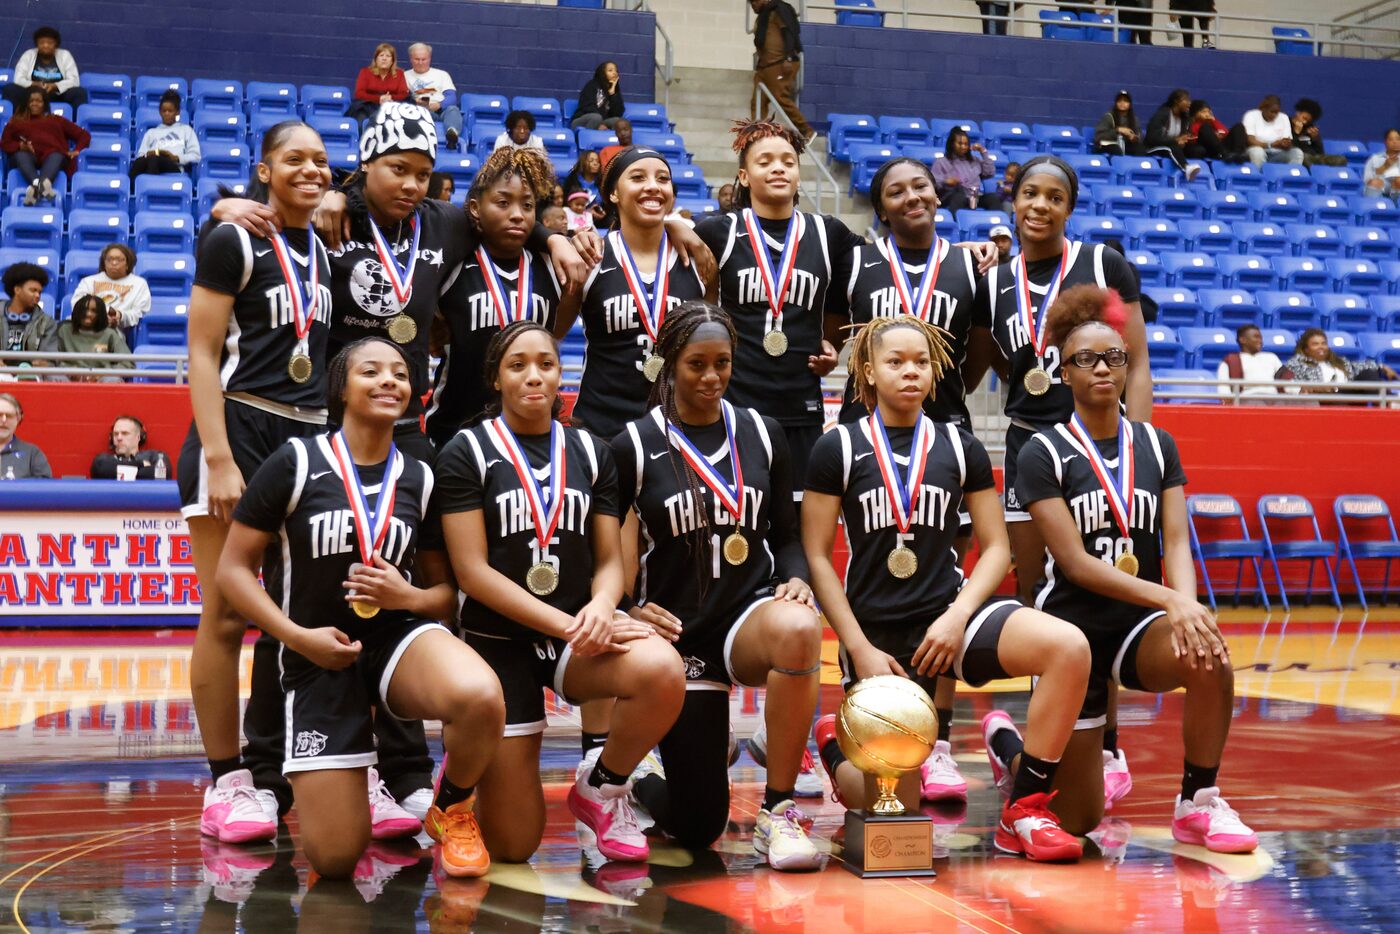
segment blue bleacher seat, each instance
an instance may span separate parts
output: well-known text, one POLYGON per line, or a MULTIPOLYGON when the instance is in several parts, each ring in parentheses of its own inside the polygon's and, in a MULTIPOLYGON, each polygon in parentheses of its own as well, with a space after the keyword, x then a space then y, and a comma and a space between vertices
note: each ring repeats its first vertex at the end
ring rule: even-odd
POLYGON ((1400 261, 1394 260, 1387 260, 1377 264, 1383 277, 1390 286, 1381 293, 1393 295, 1400 294, 1400 261))
POLYGON ((1165 286, 1166 282, 1165 273, 1156 254, 1150 250, 1129 248, 1126 257, 1137 269, 1141 285, 1145 287, 1165 286))
POLYGON ((544 129, 537 132, 545 146, 546 152, 556 167, 563 165, 572 165, 577 159, 578 152, 573 131, 567 129, 558 128, 554 129, 544 129))
POLYGON ((1388 294, 1377 294, 1368 297, 1369 306, 1376 316, 1377 330, 1400 332, 1400 297, 1388 294))
POLYGON ((34 206, 9 206, 0 215, 0 246, 9 249, 61 251, 63 237, 63 215, 57 208, 34 206))
POLYGON ((1346 257, 1370 259, 1377 261, 1395 259, 1400 255, 1400 249, 1387 231, 1379 227, 1371 226, 1343 226, 1337 229, 1343 245, 1346 257))
POLYGON ((131 144, 128 137, 94 137, 90 145, 79 154, 77 163, 78 171, 94 171, 107 172, 124 175, 128 172, 131 155, 131 144))
POLYGON ((1353 208, 1344 198, 1331 194, 1312 194, 1302 196, 1298 199, 1303 215, 1301 219, 1309 223, 1339 226, 1352 223, 1354 219, 1353 208))
MULTIPOLYGON (((478 164, 484 164, 494 151, 494 143, 490 137, 495 134, 487 134, 487 138, 474 141, 470 151, 478 164)), ((570 167, 565 165, 555 165, 556 175, 562 181, 570 167)))
POLYGON ((140 257, 139 271, 146 280, 153 296, 187 299, 193 284, 195 261, 193 255, 166 254, 158 253, 140 257))
POLYGON ((321 116, 343 116, 353 99, 352 89, 342 86, 308 84, 301 87, 300 92, 301 109, 304 117, 321 116))
POLYGON ((1288 27, 1274 26, 1271 31, 1274 38, 1276 52, 1280 54, 1292 55, 1311 56, 1318 54, 1317 48, 1311 38, 1311 33, 1306 29, 1298 27, 1288 27))
POLYGON ((626 102, 624 114, 632 125, 634 130, 647 130, 659 132, 669 132, 672 128, 665 106, 659 103, 651 102, 626 102))
POLYGON ((248 112, 252 117, 262 113, 276 113, 290 117, 298 115, 298 90, 296 86, 288 83, 261 81, 251 81, 246 84, 245 93, 248 112))
POLYGON ((1393 368, 1400 368, 1400 334, 1394 333, 1364 332, 1357 336, 1363 352, 1366 356, 1374 358, 1393 368))
POLYGON ((177 314, 184 315, 188 313, 188 296, 152 296, 151 312, 162 314, 177 314))
POLYGON ((1289 329, 1274 327, 1266 327, 1261 330, 1264 349, 1274 352, 1282 359, 1287 359, 1295 350, 1297 339, 1297 333, 1289 329))
POLYGON ((1039 150, 1062 156, 1072 154, 1084 153, 1086 140, 1078 129, 1070 125, 1032 124, 1032 135, 1039 150))
POLYGON ((1157 185, 1144 188, 1144 194, 1148 202, 1152 216, 1171 218, 1179 220, 1200 218, 1203 214, 1203 208, 1193 190, 1157 185))
POLYGON ((99 250, 110 242, 126 242, 128 238, 128 217, 125 211, 96 210, 92 209, 74 209, 68 215, 68 251, 99 250))
POLYGON ((1400 207, 1388 197, 1362 194, 1353 196, 1347 201, 1351 210, 1352 218, 1341 223, 1355 223, 1360 225, 1391 226, 1400 224, 1400 207))
POLYGON ((136 344, 156 347, 155 352, 163 352, 167 348, 185 346, 188 326, 188 316, 153 310, 142 317, 132 338, 136 344))
POLYGON ((247 189, 246 179, 240 180, 225 180, 214 178, 204 178, 197 182, 195 188, 197 199, 198 216, 201 220, 208 216, 213 204, 219 197, 219 190, 221 186, 230 190, 234 196, 243 196, 247 189))
POLYGON ((1183 220, 1178 223, 1178 229, 1185 239, 1184 249, 1188 251, 1209 253, 1214 255, 1236 253, 1235 239, 1231 225, 1227 222, 1215 220, 1183 220))
POLYGON ((1195 253, 1168 251, 1160 254, 1160 258, 1168 279, 1169 285, 1176 287, 1203 288, 1217 288, 1220 283, 1220 273, 1212 255, 1205 253, 1195 253))
POLYGON ((683 138, 679 134, 636 131, 634 135, 634 142, 638 145, 646 146, 659 152, 667 158, 672 164, 685 163, 689 161, 683 138))
POLYGON ((133 83, 131 77, 124 74, 93 72, 84 70, 81 74, 81 85, 88 95, 88 103, 101 106, 129 108, 131 104, 133 83))
POLYGON ((81 171, 73 175, 70 184, 74 209, 94 209, 126 213, 129 209, 129 183, 127 177, 121 173, 81 171))
POLYGON ((1298 330, 1321 325, 1321 314, 1304 293, 1297 291, 1257 291, 1255 297, 1264 313, 1265 328, 1298 330))
POLYGON ((1001 225, 1009 226, 1011 222, 1009 216, 1004 212, 992 210, 964 209, 957 213, 957 222, 965 238, 969 240, 987 240, 990 229, 994 226, 1001 225))
POLYGON ((1196 297, 1205 311, 1208 326, 1233 329, 1245 324, 1261 325, 1263 320, 1262 310, 1255 301, 1253 294, 1243 289, 1235 288, 1199 290, 1196 297))
POLYGON ((1382 293, 1388 290, 1390 285, 1375 262, 1365 259, 1344 259, 1334 258, 1326 260, 1325 264, 1331 278, 1331 290, 1335 292, 1349 292, 1368 296, 1382 293))
POLYGON ((1255 191, 1248 194, 1247 199, 1253 211, 1253 221, 1280 224, 1301 221, 1303 213, 1302 205, 1293 194, 1285 192, 1255 191))
POLYGON ((1237 351, 1238 347, 1233 331, 1218 327, 1192 328, 1183 327, 1177 330, 1177 336, 1185 351, 1189 365, 1199 368, 1207 367, 1214 369, 1226 355, 1237 351))
POLYGON ((1187 327, 1202 327, 1208 324, 1205 310, 1199 301, 1195 292, 1189 288, 1163 287, 1144 287, 1143 291, 1158 304, 1158 315, 1156 323, 1174 328, 1187 327))
POLYGON ((677 199, 705 199, 709 197, 709 186, 700 167, 692 165, 672 166, 672 181, 676 194, 677 199))
MULTIPOLYGON (((133 151, 139 145, 147 131, 163 124, 158 108, 144 107, 136 110, 133 116, 133 126, 131 136, 133 151)), ((193 116, 183 111, 177 117, 177 123, 189 123, 193 116)))
POLYGON ((1329 155, 1340 155, 1346 158, 1348 165, 1360 170, 1369 157, 1369 149, 1363 141, 1356 140, 1335 139, 1328 137, 1325 144, 1329 155))
POLYGON ((1064 156, 1065 161, 1074 168, 1082 186, 1089 185, 1107 184, 1113 181, 1113 170, 1108 156, 1096 154, 1072 153, 1064 156))
POLYGON ((71 306, 71 297, 75 292, 82 278, 95 273, 101 268, 101 246, 91 249, 70 249, 64 255, 62 276, 65 296, 70 297, 67 304, 71 306))
POLYGON ((960 128, 966 132, 972 142, 984 141, 980 124, 976 121, 953 118, 940 118, 934 117, 929 119, 930 129, 934 136, 935 142, 943 143, 953 128, 960 128))
POLYGON ((1033 149, 1033 138, 1030 130, 1026 123, 1001 121, 983 121, 981 125, 985 145, 990 149, 1005 149, 1009 147, 1027 149, 1033 149))
POLYGON ((835 7, 857 8, 855 9, 838 9, 836 16, 836 25, 872 27, 882 27, 884 23, 884 14, 876 10, 874 0, 836 0, 835 7))
POLYGON ((1168 404, 1192 404, 1199 405, 1220 404, 1215 374, 1204 369, 1186 368, 1152 367, 1152 376, 1155 389, 1159 392, 1171 393, 1173 397, 1158 401, 1168 404))
POLYGON ((246 144, 248 140, 247 120, 242 111, 201 110, 194 113, 190 121, 201 143, 212 142, 231 144, 246 144))
POLYGON ((1154 323, 1146 326, 1147 346, 1152 368, 1184 366, 1185 352, 1172 327, 1161 323, 1154 323))
POLYGON ((187 81, 183 78, 142 75, 135 78, 132 107, 157 107, 162 94, 169 90, 175 90, 181 95, 182 101, 189 98, 187 81))
POLYGON ((78 107, 76 122, 94 136, 125 136, 129 134, 132 126, 132 113, 122 106, 87 103, 78 107))
POLYGON ((1111 216, 1076 215, 1071 215, 1070 222, 1071 230, 1074 238, 1094 243, 1102 243, 1110 239, 1115 239, 1124 242, 1129 238, 1123 221, 1111 216))
POLYGON ((951 213, 940 207, 935 211, 934 220, 935 231, 940 237, 951 238, 958 238, 959 232, 957 221, 951 213))
POLYGON ((435 167, 437 171, 445 172, 453 177, 456 190, 465 192, 470 186, 475 177, 480 165, 479 161, 474 155, 462 153, 440 153, 435 167))
POLYGON ((193 253, 195 228, 193 218, 188 215, 162 211, 138 211, 133 219, 133 247, 140 256, 144 257, 153 253, 184 254, 193 253))
POLYGON ((1089 41, 1113 43, 1117 40, 1114 27, 1114 17, 1108 13, 1102 13, 1086 10, 1080 10, 1078 16, 1079 21, 1084 24, 1085 38, 1089 41))
POLYGON ((1148 249, 1156 252, 1184 250, 1185 240, 1175 221, 1167 219, 1140 217, 1128 217, 1123 221, 1126 232, 1130 238, 1132 247, 1136 249, 1148 249))
POLYGON ((215 79, 202 78, 191 81, 189 91, 193 111, 226 112, 243 112, 244 91, 242 82, 234 79, 215 79))
POLYGON ((932 145, 932 134, 925 119, 917 117, 891 116, 880 116, 877 121, 882 142, 902 148, 908 145, 917 145, 921 146, 932 145))
POLYGON ((1266 163, 1261 167, 1264 179, 1270 190, 1298 194, 1318 193, 1318 186, 1307 167, 1300 165, 1266 163))
POLYGON ((199 172, 199 179, 211 178, 225 180, 247 181, 252 163, 250 150, 247 144, 211 144, 201 147, 202 155, 199 172))
POLYGON ((1310 256, 1322 258, 1343 256, 1343 246, 1336 230, 1326 225, 1291 223, 1284 225, 1284 231, 1289 240, 1292 252, 1295 256, 1310 256))
POLYGON ((1312 176, 1321 189, 1321 193, 1343 195, 1358 194, 1362 192, 1363 178, 1360 168, 1322 165, 1313 165, 1312 176))
MULTIPOLYGON (((252 114, 248 119, 248 135, 247 139, 253 152, 258 152, 263 136, 275 126, 286 121, 300 118, 277 111, 260 111, 252 114)), ((359 144, 356 140, 356 149, 359 144)))
POLYGON ((359 154, 358 147, 346 149, 329 149, 328 154, 328 163, 333 172, 352 173, 359 167, 359 154))
POLYGON ((459 95, 459 107, 462 111, 465 119, 472 124, 482 120, 492 123, 503 123, 509 111, 509 99, 502 95, 469 93, 459 95))
POLYGON ((1257 191, 1264 190, 1266 186, 1265 180, 1261 170, 1251 164, 1220 164, 1216 171, 1217 181, 1222 190, 1247 191, 1257 191))
POLYGON ((1083 41, 1087 38, 1085 28, 1079 25, 1078 17, 1072 12, 1060 10, 1039 10, 1039 16, 1041 23, 1041 37, 1048 39, 1058 39, 1083 41))
POLYGON ((1169 175, 1156 158, 1145 156, 1113 156, 1110 161, 1117 181, 1121 184, 1140 186, 1161 185, 1168 183, 1169 175))
POLYGON ((1101 213, 1123 219, 1148 217, 1150 213, 1150 206, 1142 190, 1132 185, 1115 184, 1095 186, 1094 193, 1096 203, 1101 213))
POLYGON ((999 150, 1004 161, 997 164, 1004 164, 1011 162, 1023 164, 1037 154, 1033 149, 1020 147, 1011 145, 1006 145, 999 150))
MULTIPOLYGON (((941 147, 931 144, 926 145, 914 144, 900 146, 902 154, 907 157, 912 158, 931 167, 937 159, 945 158, 941 147)), ((989 184, 995 185, 997 179, 995 178, 983 180, 983 190, 986 191, 989 184)))
POLYGON ((1198 199, 1202 206, 1204 218, 1227 221, 1252 221, 1253 211, 1247 200, 1247 193, 1236 191, 1218 191, 1206 189, 1198 193, 1198 199))
MULTIPOLYGON (((307 124, 317 131, 327 149, 342 149, 357 146, 360 134, 357 121, 352 117, 325 115, 311 115, 306 118, 307 124)), ((569 140, 572 144, 572 134, 569 140)))
POLYGON ((886 162, 900 155, 900 151, 896 147, 879 144, 852 144, 849 149, 851 164, 851 178, 849 190, 853 192, 868 193, 871 180, 875 172, 886 162))
POLYGON ((1264 256, 1289 255, 1291 251, 1289 241, 1282 226, 1276 224, 1238 223, 1233 226, 1241 254, 1254 254, 1264 256))
POLYGON ((874 144, 880 142, 880 132, 878 124, 874 117, 868 115, 841 113, 829 113, 827 118, 831 125, 828 146, 830 158, 842 162, 849 162, 849 146, 853 143, 874 144))
MULTIPOLYGON (((616 145, 618 141, 616 136, 611 130, 605 129, 596 130, 580 129, 577 132, 578 151, 599 150, 611 145, 616 145)), ((634 134, 634 142, 638 136, 634 134)))
POLYGON ((560 103, 556 98, 535 96, 517 96, 512 99, 511 106, 512 110, 522 110, 531 114, 535 118, 537 130, 543 128, 559 128, 564 127, 560 103))
POLYGON ((1329 285, 1329 275, 1321 260, 1312 256, 1285 257, 1276 257, 1273 263, 1282 290, 1310 292, 1325 291, 1329 285))
POLYGON ((1377 317, 1370 307, 1366 296, 1348 293, 1322 293, 1314 295, 1313 300, 1322 315, 1322 327, 1330 333, 1334 331, 1362 332, 1375 330, 1377 317))

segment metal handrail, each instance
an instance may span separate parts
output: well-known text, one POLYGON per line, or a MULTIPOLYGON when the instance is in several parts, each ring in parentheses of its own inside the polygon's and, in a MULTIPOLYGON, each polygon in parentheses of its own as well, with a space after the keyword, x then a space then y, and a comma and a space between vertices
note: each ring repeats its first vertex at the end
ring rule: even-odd
MULTIPOLYGON (((817 213, 828 214, 838 214, 840 210, 840 186, 828 168, 819 159, 809 159, 803 164, 813 166, 821 177, 816 182, 815 202, 817 213), (828 183, 831 188, 832 207, 827 209, 824 193, 828 183)), ((778 120, 797 134, 798 129, 779 104, 768 87, 760 82, 755 84, 754 105, 753 112, 758 115, 764 112, 763 103, 766 98, 778 120)), ((806 184, 799 176, 799 193, 807 188, 806 184)))
POLYGON ((1341 382, 1324 384, 1337 390, 1327 394, 1301 392, 1303 388, 1324 385, 1294 380, 1255 380, 1181 377, 1153 374, 1154 399, 1161 401, 1197 401, 1213 403, 1260 405, 1308 406, 1341 404, 1389 407, 1400 407, 1400 384, 1381 382, 1341 382), (1273 394, 1245 393, 1260 388, 1275 389, 1273 394))
POLYGON ((188 381, 188 355, 184 353, 160 353, 120 354, 102 353, 5 351, 0 362, 0 376, 10 376, 20 380, 46 381, 51 377, 81 377, 101 380, 115 378, 127 381, 138 378, 144 380, 172 380, 179 385, 188 381), (83 361, 94 361, 109 364, 114 362, 138 364, 144 363, 169 364, 150 368, 137 368, 83 365, 83 361), (59 365, 33 366, 36 361, 45 361, 59 365))
POLYGON ((655 31, 661 39, 662 59, 654 62, 655 69, 660 76, 663 84, 663 104, 669 113, 669 89, 674 80, 674 46, 669 36, 661 25, 660 18, 650 7, 646 0, 625 0, 624 9, 632 12, 641 11, 652 13, 655 31))

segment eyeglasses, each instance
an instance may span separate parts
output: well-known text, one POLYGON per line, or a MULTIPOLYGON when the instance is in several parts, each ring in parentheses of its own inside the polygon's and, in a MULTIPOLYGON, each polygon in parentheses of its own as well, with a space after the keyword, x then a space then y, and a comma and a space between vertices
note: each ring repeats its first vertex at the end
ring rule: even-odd
POLYGON ((1128 361, 1128 355, 1126 351, 1116 348, 1101 352, 1096 352, 1089 350, 1081 350, 1076 352, 1068 358, 1066 362, 1078 368, 1087 369, 1095 368, 1100 360, 1112 368, 1124 367, 1128 361))

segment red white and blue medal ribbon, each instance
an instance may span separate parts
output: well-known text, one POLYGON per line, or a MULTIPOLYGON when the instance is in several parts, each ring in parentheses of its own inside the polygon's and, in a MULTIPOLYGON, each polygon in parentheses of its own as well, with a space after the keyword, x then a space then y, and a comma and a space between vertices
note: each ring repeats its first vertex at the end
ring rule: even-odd
POLYGON ((745 208, 743 212, 743 219, 746 226, 770 307, 773 328, 777 330, 777 323, 782 314, 785 303, 785 298, 792 275, 800 241, 800 212, 794 212, 785 235, 778 268, 774 270, 763 230, 752 209, 745 208))
POLYGON ((1124 538, 1131 538, 1131 512, 1134 494, 1135 466, 1132 429, 1130 421, 1120 416, 1118 426, 1118 469, 1115 475, 1111 473, 1090 434, 1075 412, 1068 424, 1068 428, 1079 444, 1105 493, 1117 524, 1124 538))
POLYGON ((669 241, 663 229, 653 284, 649 291, 620 231, 613 231, 608 236, 637 308, 644 329, 654 346, 666 314, 669 280, 669 241))
POLYGON ((406 265, 401 265, 393 254, 390 246, 376 222, 370 217, 369 222, 377 254, 401 311, 406 307, 412 295, 414 278, 418 257, 421 229, 416 212, 410 222, 413 233, 409 257, 406 265))
POLYGON ((351 456, 342 430, 331 436, 330 444, 337 463, 354 524, 360 554, 364 563, 373 566, 375 555, 383 544, 395 507, 397 483, 405 465, 395 446, 391 441, 385 472, 374 508, 370 508, 355 464, 351 456))
POLYGON ((502 416, 486 422, 487 427, 512 464, 529 503, 537 541, 542 553, 546 551, 560 520, 565 497, 566 469, 565 430, 557 421, 551 423, 550 475, 547 486, 542 487, 536 479, 534 472, 517 439, 502 416))
POLYGON ((271 236, 271 244, 288 287, 290 303, 292 307, 295 332, 299 346, 305 345, 312 323, 319 308, 319 240, 314 231, 308 228, 308 248, 307 255, 308 277, 304 288, 289 246, 282 232, 274 231, 271 236))
POLYGON ((905 314, 928 322, 937 279, 941 265, 941 239, 935 231, 932 245, 924 266, 924 277, 917 292, 912 288, 905 269, 900 251, 892 236, 887 239, 887 253, 895 288, 905 314))
POLYGON ((869 431, 875 458, 885 486, 898 530, 902 534, 907 533, 912 523, 915 507, 921 494, 922 481, 935 435, 933 423, 926 415, 921 415, 916 426, 908 462, 907 477, 901 475, 878 407, 869 417, 869 431))
POLYGON ((733 468, 734 482, 732 487, 710 462, 676 426, 667 421, 666 428, 670 442, 679 452, 684 460, 735 519, 736 528, 742 528, 745 507, 743 488, 742 470, 734 428, 735 417, 732 405, 722 399, 721 404, 729 455, 733 468))
POLYGON ((513 311, 501 278, 492 259, 483 247, 478 247, 476 254, 493 305, 497 313, 497 326, 502 329, 508 324, 530 317, 532 309, 532 273, 529 251, 522 252, 517 282, 517 303, 513 311))
POLYGON ((1064 245, 1060 265, 1055 276, 1048 286, 1040 306, 1039 322, 1031 302, 1030 281, 1024 254, 1018 256, 1016 262, 1016 294, 1018 314, 1029 337, 1038 360, 1043 358, 1049 333, 1043 326, 1047 313, 1057 296, 1069 267, 1070 245, 1067 240, 1064 245))

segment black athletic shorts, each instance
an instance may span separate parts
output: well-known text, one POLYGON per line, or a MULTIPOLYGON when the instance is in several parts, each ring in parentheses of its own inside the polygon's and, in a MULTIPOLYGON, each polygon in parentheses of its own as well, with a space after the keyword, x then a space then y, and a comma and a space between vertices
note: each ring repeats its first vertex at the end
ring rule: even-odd
POLYGON ((684 633, 675 646, 684 663, 687 690, 715 690, 728 692, 732 686, 764 687, 765 684, 743 685, 733 672, 732 657, 733 644, 739 631, 759 607, 774 600, 775 587, 768 586, 754 593, 751 600, 745 601, 727 628, 715 627, 712 631, 696 636, 687 637, 684 633))
MULTIPOLYGON (((224 401, 226 433, 233 459, 246 485, 262 464, 288 440, 294 437, 309 437, 326 431, 326 425, 301 421, 273 413, 227 397, 224 401)), ((208 515, 208 470, 196 423, 192 420, 179 455, 177 477, 182 506, 182 515, 185 519, 208 515)))
POLYGON ((1036 431, 1012 423, 1007 428, 1003 466, 1003 499, 1006 522, 1019 522, 1030 521, 1030 515, 1020 503, 1016 492, 1017 460, 1020 451, 1025 443, 1035 435, 1036 431))
POLYGON ((1091 671, 1083 706, 1075 725, 1076 730, 1094 729, 1105 724, 1111 682, 1135 690, 1144 690, 1137 672, 1136 656, 1142 640, 1151 624, 1166 615, 1161 611, 1144 611, 1142 616, 1115 621, 1096 618, 1092 625, 1083 625, 1069 617, 1064 617, 1083 631, 1091 648, 1091 671))
MULTIPOLYGON (((962 646, 953 663, 950 673, 962 681, 974 687, 979 687, 991 681, 1009 678, 998 659, 997 648, 1003 628, 1011 615, 1025 606, 1017 600, 994 597, 985 602, 973 613, 966 627, 962 646)), ((935 617, 899 624, 882 624, 864 628, 865 635, 874 647, 894 657, 912 680, 932 696, 939 676, 923 676, 914 671, 913 657, 935 617)), ((842 674, 842 687, 848 690, 856 680, 854 667, 843 645, 838 656, 842 674)))
POLYGON ((806 487, 805 481, 811 453, 813 448, 824 432, 824 427, 819 424, 811 425, 782 425, 789 449, 793 489, 797 497, 801 496, 806 487))
POLYGON ((541 634, 533 638, 510 638, 487 635, 466 629, 463 633, 464 641, 480 655, 496 674, 502 686, 506 711, 504 737, 525 736, 544 732, 547 725, 543 690, 550 687, 559 698, 571 703, 576 703, 566 697, 563 686, 568 663, 571 657, 571 648, 566 641, 541 634))
POLYGON ((284 696, 285 725, 283 774, 330 769, 340 769, 371 766, 378 762, 374 737, 374 708, 397 718, 387 700, 388 688, 398 662, 409 645, 423 633, 434 630, 447 631, 438 623, 420 619, 377 625, 363 641, 362 652, 349 667, 334 671, 322 668, 284 645, 279 646, 280 683, 284 696))

